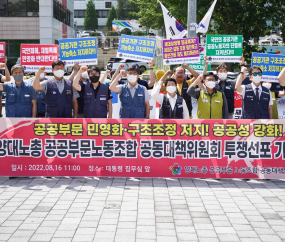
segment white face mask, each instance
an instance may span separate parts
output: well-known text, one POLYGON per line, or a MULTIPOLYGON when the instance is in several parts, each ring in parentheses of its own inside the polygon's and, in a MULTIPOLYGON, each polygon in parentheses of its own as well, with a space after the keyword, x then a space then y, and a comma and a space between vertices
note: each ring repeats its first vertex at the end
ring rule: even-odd
POLYGON ((54 75, 59 78, 62 78, 64 75, 64 71, 62 70, 56 70, 58 71, 54 71, 54 75))
POLYGON ((208 81, 205 83, 208 88, 213 89, 215 87, 216 83, 215 81, 208 81))
POLYGON ((88 72, 86 71, 85 73, 84 71, 81 75, 82 78, 87 79, 88 79, 89 75, 88 77, 88 72))
POLYGON ((260 76, 253 76, 253 77, 252 81, 257 84, 259 84, 261 81, 262 77, 260 76))
POLYGON ((177 86, 168 86, 166 89, 167 92, 170 93, 175 93, 177 88, 175 87, 177 86))
POLYGON ((40 76, 40 80, 43 80, 45 78, 45 74, 43 73, 41 73, 40 76))
POLYGON ((272 85, 271 83, 264 83, 262 84, 265 88, 270 89, 272 85))
POLYGON ((226 80, 227 76, 227 73, 218 73, 218 76, 220 80, 226 80))
POLYGON ((137 80, 137 75, 129 75, 127 76, 128 82, 133 83, 135 83, 137 80))

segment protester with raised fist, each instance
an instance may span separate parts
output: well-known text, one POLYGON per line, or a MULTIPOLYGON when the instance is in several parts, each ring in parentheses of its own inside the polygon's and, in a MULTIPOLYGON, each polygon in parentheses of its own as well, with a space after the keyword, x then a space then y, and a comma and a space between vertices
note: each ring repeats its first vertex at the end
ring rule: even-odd
POLYGON ((243 66, 237 80, 235 88, 238 93, 242 95, 242 119, 273 119, 272 108, 273 102, 271 93, 267 88, 261 85, 262 71, 260 67, 254 66, 249 69, 249 77, 252 83, 245 85, 241 85, 243 80, 246 76, 246 72, 247 68, 243 66))
POLYGON ((80 79, 84 73, 87 73, 87 66, 81 66, 79 71, 77 75, 74 80, 73 87, 78 91, 83 94, 84 104, 84 108, 83 112, 84 114, 84 118, 112 118, 112 96, 108 86, 100 82, 100 68, 92 68, 89 72, 89 76, 84 83, 79 83, 80 79))
POLYGON ((45 117, 52 118, 72 118, 72 108, 74 111, 74 116, 76 119, 78 108, 77 99, 79 96, 78 92, 72 87, 72 82, 64 78, 64 63, 58 60, 52 63, 52 71, 54 75, 54 79, 47 80, 40 82, 40 75, 45 72, 45 67, 40 67, 37 73, 33 83, 33 89, 40 91, 44 91, 46 95, 46 108, 45 117))

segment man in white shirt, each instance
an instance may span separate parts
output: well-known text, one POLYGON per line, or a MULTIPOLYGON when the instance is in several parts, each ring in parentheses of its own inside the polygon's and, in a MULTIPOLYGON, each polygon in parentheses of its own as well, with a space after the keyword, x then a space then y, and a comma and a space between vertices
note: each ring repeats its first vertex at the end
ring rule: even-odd
POLYGON ((269 90, 261 85, 262 74, 262 70, 258 67, 254 66, 249 69, 249 77, 252 81, 252 83, 247 85, 241 85, 242 81, 246 78, 246 72, 247 68, 243 66, 237 80, 235 88, 238 93, 242 96, 242 119, 273 119, 272 108, 273 103, 272 96, 269 90))
POLYGON ((160 111, 159 118, 162 119, 189 119, 189 112, 185 101, 182 97, 177 95, 176 93, 177 87, 176 88, 177 83, 175 79, 171 78, 167 78, 164 83, 167 93, 166 95, 162 94, 159 93, 161 88, 163 84, 163 80, 160 80, 153 90, 151 95, 154 100, 160 104, 160 111))

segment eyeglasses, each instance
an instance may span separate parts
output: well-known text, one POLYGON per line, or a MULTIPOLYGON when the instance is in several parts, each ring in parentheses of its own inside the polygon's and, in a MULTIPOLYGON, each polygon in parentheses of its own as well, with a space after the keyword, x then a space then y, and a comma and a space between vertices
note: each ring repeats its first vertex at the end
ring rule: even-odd
POLYGON ((182 72, 178 72, 175 74, 180 75, 184 75, 186 73, 182 72))
POLYGON ((262 73, 260 72, 258 73, 252 73, 253 76, 257 76, 258 74, 258 76, 262 76, 262 73))

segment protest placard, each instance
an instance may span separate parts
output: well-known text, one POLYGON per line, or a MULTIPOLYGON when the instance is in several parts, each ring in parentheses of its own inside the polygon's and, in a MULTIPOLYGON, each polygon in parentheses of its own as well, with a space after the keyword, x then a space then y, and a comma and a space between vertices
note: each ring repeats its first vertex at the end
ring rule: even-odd
POLYGON ((262 53, 252 53, 252 60, 251 65, 260 67, 262 71, 262 81, 271 82, 278 82, 278 78, 277 80, 279 74, 285 66, 285 55, 268 54, 262 53))
POLYGON ((200 60, 199 43, 199 39, 197 38, 189 38, 187 39, 179 39, 167 40, 163 40, 163 64, 166 65, 171 65, 187 63, 198 63, 200 60))
POLYGON ((45 66, 47 72, 51 72, 52 68, 52 63, 57 60, 58 60, 58 45, 51 45, 29 44, 21 44, 21 56, 20 61, 25 70, 25 72, 32 72, 37 71, 40 66, 45 66))
POLYGON ((156 43, 156 39, 151 39, 133 36, 125 35, 121 35, 120 43, 118 48, 117 57, 139 61, 143 61, 146 62, 150 61, 153 57, 155 52, 156 43))
POLYGON ((5 56, 5 42, 0 42, 0 63, 4 63, 3 59, 5 56))
POLYGON ((209 61, 216 62, 240 62, 240 58, 242 57, 243 39, 243 35, 207 35, 206 38, 206 56, 210 57, 209 61))
POLYGON ((72 66, 77 63, 84 65, 97 65, 97 39, 95 38, 76 38, 72 39, 60 39, 59 42, 60 60, 64 61, 66 66, 72 66))

